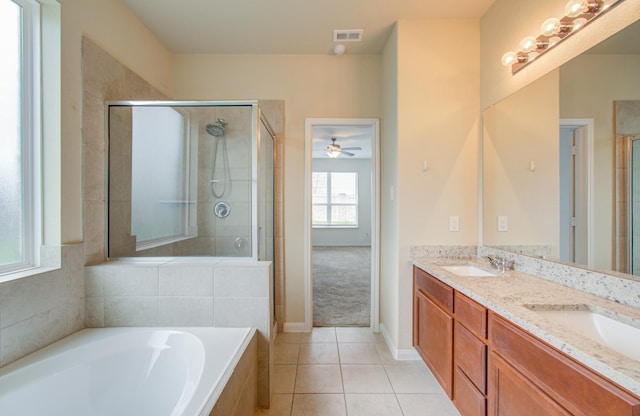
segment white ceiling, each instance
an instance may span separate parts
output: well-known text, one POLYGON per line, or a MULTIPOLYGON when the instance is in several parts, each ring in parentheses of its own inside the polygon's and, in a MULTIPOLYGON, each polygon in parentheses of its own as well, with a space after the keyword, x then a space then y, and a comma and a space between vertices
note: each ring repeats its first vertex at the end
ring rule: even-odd
POLYGON ((383 49, 395 21, 404 19, 455 18, 480 18, 495 0, 261 0, 121 0, 158 38, 169 49, 174 53, 257 54, 329 54, 333 46, 332 33, 333 29, 364 29, 363 41, 358 43, 345 42, 349 54, 379 54, 383 49))

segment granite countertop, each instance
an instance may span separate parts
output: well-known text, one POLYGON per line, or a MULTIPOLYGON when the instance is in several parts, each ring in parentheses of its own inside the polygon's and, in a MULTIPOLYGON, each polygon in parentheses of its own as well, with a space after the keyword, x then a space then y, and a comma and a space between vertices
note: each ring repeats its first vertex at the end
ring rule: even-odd
POLYGON ((487 261, 477 259, 413 258, 414 264, 450 286, 511 321, 527 331, 616 383, 636 394, 640 395, 640 362, 615 351, 567 327, 551 321, 534 310, 573 309, 581 310, 587 307, 610 317, 633 325, 637 328, 640 323, 640 309, 623 305, 612 301, 527 274, 512 270, 503 274, 489 265, 487 261), (457 276, 441 267, 447 265, 473 265, 497 275, 490 277, 457 276))

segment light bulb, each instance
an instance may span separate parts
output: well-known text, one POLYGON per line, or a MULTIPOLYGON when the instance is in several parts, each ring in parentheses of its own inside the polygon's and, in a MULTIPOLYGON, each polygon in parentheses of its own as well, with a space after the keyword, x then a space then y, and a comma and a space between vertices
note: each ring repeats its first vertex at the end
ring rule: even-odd
POLYGON ((574 30, 576 30, 585 25, 588 21, 586 18, 582 17, 580 18, 578 18, 573 21, 573 26, 574 30))
POLYGON ((532 36, 528 36, 523 39, 519 44, 521 53, 522 52, 527 53, 537 49, 537 42, 536 38, 532 36))
POLYGON ((502 58, 502 63, 504 66, 508 66, 518 62, 518 57, 516 53, 512 51, 508 51, 510 52, 505 53, 502 58))
POLYGON ((548 46, 551 47, 555 45, 556 44, 561 41, 561 38, 557 36, 552 36, 548 41, 548 46))
POLYGON ((560 20, 557 18, 553 17, 553 18, 546 19, 541 26, 541 31, 543 35, 547 36, 551 36, 559 32, 560 26, 560 20))
POLYGON ((576 17, 583 13, 587 11, 589 6, 587 0, 570 0, 565 7, 565 14, 569 17, 576 17))

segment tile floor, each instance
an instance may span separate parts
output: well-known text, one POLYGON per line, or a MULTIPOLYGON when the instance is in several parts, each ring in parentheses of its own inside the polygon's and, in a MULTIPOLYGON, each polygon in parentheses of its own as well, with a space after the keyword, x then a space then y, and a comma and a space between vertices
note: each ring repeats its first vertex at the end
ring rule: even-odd
POLYGON ((274 391, 271 408, 258 410, 256 416, 308 416, 312 415, 325 416, 430 416, 455 416, 459 415, 426 366, 420 361, 397 361, 393 359, 381 335, 373 333, 367 328, 324 328, 315 328, 309 333, 281 333, 277 336, 274 355, 274 391))

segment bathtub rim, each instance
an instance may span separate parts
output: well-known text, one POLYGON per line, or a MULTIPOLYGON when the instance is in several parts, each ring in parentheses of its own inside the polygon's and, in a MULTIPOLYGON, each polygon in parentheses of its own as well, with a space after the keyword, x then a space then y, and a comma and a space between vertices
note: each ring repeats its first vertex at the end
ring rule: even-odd
POLYGON ((256 328, 248 327, 235 328, 213 327, 154 327, 143 326, 139 327, 120 327, 84 328, 33 352, 0 368, 0 378, 21 370, 29 371, 38 364, 46 365, 45 361, 91 343, 98 342, 102 339, 125 333, 133 333, 141 331, 175 331, 193 334, 201 340, 205 350, 213 345, 206 342, 215 342, 215 332, 219 336, 223 333, 236 333, 241 337, 241 341, 234 345, 232 356, 226 356, 226 360, 223 370, 219 373, 214 374, 206 371, 211 356, 205 351, 205 360, 203 373, 200 380, 198 388, 189 402, 183 413, 186 416, 196 415, 203 416, 208 416, 213 409, 247 348, 257 334, 256 328), (205 387, 199 388, 204 383, 205 387))

